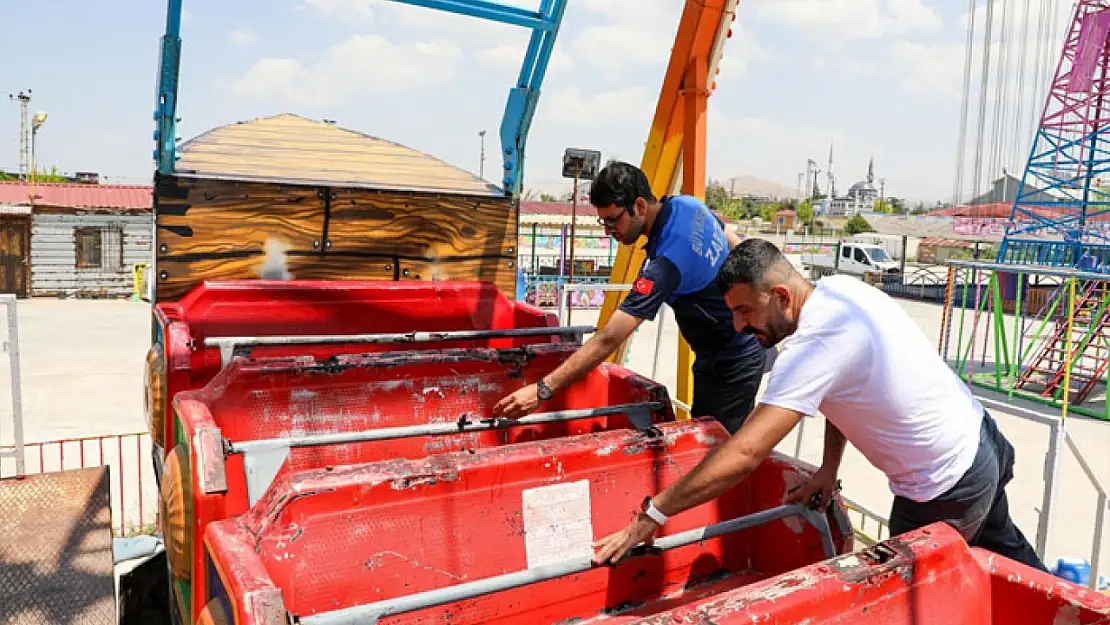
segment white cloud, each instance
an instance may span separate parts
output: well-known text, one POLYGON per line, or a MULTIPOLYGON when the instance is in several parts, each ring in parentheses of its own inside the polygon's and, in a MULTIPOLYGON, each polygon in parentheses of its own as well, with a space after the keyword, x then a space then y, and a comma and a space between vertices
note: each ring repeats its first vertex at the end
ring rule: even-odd
POLYGON ((395 94, 421 88, 446 85, 457 75, 461 51, 455 42, 441 40, 403 44, 395 44, 378 35, 363 35, 350 38, 334 46, 317 62, 309 67, 294 59, 266 58, 260 60, 232 85, 234 95, 246 98, 275 98, 288 104, 306 106, 327 106, 346 103, 356 96, 366 94, 395 94))
POLYGON ((363 23, 372 22, 374 18, 374 11, 373 6, 378 4, 377 0, 305 0, 296 7, 296 11, 308 11, 321 16, 337 18, 342 21, 356 20, 363 23))
MULTIPOLYGON (((519 70, 524 59, 526 49, 520 46, 509 44, 501 44, 496 46, 484 49, 477 53, 477 58, 487 66, 496 69, 519 70)), ((548 75, 571 71, 574 66, 573 60, 567 52, 557 49, 552 53, 547 70, 548 75)))
POLYGON ((833 44, 847 40, 893 37, 915 32, 929 32, 939 30, 942 25, 941 18, 933 8, 920 0, 751 0, 756 16, 764 21, 789 25, 820 39, 833 44))
POLYGON ((645 86, 636 86, 607 92, 583 94, 577 86, 570 86, 548 94, 548 100, 542 105, 545 113, 544 117, 547 121, 572 126, 598 126, 603 127, 621 124, 637 124, 644 126, 649 122, 656 106, 657 96, 655 91, 645 86))
POLYGON ((890 46, 890 73, 898 76, 901 86, 909 93, 945 98, 960 98, 962 93, 962 85, 965 51, 962 44, 935 43, 925 44, 906 41, 897 41, 890 46))
POLYGON ((247 27, 233 29, 229 34, 229 40, 233 45, 241 47, 251 46, 259 41, 259 35, 252 29, 247 27))

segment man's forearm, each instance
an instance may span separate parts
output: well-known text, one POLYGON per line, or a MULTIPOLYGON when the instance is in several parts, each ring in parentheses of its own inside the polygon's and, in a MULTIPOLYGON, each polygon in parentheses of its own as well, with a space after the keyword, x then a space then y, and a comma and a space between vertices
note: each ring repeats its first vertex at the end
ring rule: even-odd
POLYGON ((837 474, 846 445, 846 439, 842 433, 826 418, 825 424, 824 443, 824 450, 822 468, 837 474))
POLYGON ((557 392, 583 376, 596 367, 610 355, 627 335, 623 336, 619 332, 607 331, 612 326, 607 326, 592 337, 579 349, 551 373, 544 377, 545 382, 553 391, 557 392))
POLYGON ((657 508, 669 517, 716 498, 749 475, 759 465, 759 459, 752 457, 738 448, 737 439, 733 438, 708 456, 692 470, 658 495, 653 500, 657 508))

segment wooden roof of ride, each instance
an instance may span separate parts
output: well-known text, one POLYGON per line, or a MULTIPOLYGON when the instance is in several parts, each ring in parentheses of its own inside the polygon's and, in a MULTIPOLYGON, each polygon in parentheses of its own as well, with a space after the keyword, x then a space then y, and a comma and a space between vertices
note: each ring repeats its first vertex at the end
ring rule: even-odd
POLYGON ((487 196, 504 196, 501 189, 460 168, 448 164, 428 154, 382 139, 342 128, 328 122, 311 120, 294 114, 281 114, 217 127, 186 142, 179 147, 175 173, 181 176, 294 184, 307 184, 487 196))

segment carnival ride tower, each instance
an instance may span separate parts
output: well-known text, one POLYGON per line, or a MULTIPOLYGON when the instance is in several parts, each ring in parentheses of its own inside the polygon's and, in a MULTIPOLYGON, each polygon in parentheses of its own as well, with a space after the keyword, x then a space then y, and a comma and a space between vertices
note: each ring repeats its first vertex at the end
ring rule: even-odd
POLYGON ((1107 143, 1110 126, 1110 76, 1110 59, 1107 41, 1110 30, 1110 0, 1078 0, 1032 146, 1022 182, 1011 210, 1011 217, 997 260, 1004 264, 1035 265, 1110 273, 1110 214, 1110 194, 1100 186, 1110 182, 1110 147, 1107 143))

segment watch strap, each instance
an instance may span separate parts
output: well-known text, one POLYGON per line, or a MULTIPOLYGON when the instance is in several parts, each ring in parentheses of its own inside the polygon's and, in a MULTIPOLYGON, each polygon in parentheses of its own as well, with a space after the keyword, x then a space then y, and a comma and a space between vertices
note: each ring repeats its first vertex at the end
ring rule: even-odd
POLYGON ((536 381, 538 395, 541 400, 550 400, 553 396, 553 392, 551 388, 547 386, 542 377, 536 381))
POLYGON ((663 513, 657 508, 652 500, 648 498, 647 504, 643 511, 648 517, 661 526, 665 524, 669 519, 669 517, 663 513))

